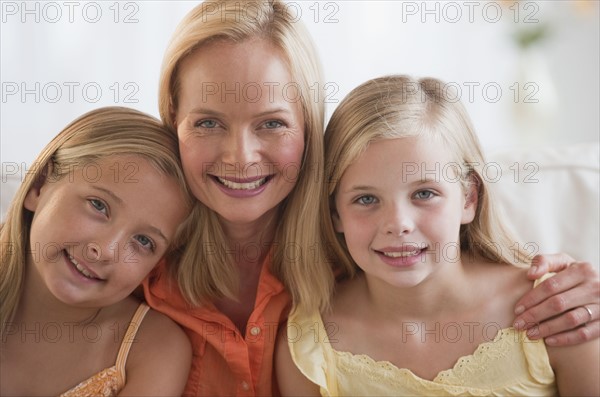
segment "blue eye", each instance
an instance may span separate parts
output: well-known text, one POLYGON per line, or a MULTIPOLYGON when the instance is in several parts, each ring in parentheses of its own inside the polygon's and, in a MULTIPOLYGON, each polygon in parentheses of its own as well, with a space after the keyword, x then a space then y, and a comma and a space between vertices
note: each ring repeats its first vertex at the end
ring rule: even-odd
POLYGON ((148 237, 144 235, 138 235, 134 238, 145 248, 147 248, 153 251, 154 251, 155 247, 155 246, 152 240, 148 237))
POLYGON ((365 195, 360 197, 356 200, 359 204, 366 205, 374 204, 376 202, 376 198, 373 196, 369 195, 365 195))
POLYGON ((218 124, 215 120, 209 119, 204 119, 206 120, 201 120, 195 123, 195 127, 207 128, 210 129, 215 128, 219 125, 218 124))
POLYGON ((269 129, 273 129, 283 127, 284 125, 283 123, 277 120, 270 120, 265 123, 264 126, 269 129))
POLYGON ((415 193, 415 198, 425 200, 433 198, 435 195, 434 193, 428 190, 422 190, 424 191, 419 191, 415 193))
POLYGON ((95 210, 101 212, 106 215, 108 213, 108 209, 106 205, 102 200, 96 199, 90 199, 88 200, 95 210))

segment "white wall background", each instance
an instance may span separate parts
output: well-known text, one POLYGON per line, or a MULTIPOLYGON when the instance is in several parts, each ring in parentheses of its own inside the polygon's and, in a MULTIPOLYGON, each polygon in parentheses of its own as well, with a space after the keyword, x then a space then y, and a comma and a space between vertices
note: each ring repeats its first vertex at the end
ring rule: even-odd
MULTIPOLYGON (((328 115, 351 88, 372 77, 393 73, 436 76, 461 88, 461 97, 473 119, 486 150, 544 143, 557 146, 573 142, 599 142, 600 35, 598 1, 588 1, 310 1, 289 1, 289 12, 297 13, 312 33, 322 59, 329 94, 328 115), (543 24, 550 26, 550 34, 528 54, 521 53, 511 36, 518 29, 533 29, 543 24), (515 99, 517 85, 523 88, 528 83, 527 89, 515 99)), ((157 85, 162 54, 177 23, 198 1, 71 1, 43 2, 1 1, 1 109, 0 159, 3 168, 18 163, 30 164, 44 145, 69 122, 84 112, 100 106, 115 105, 130 106, 157 116, 157 85)))

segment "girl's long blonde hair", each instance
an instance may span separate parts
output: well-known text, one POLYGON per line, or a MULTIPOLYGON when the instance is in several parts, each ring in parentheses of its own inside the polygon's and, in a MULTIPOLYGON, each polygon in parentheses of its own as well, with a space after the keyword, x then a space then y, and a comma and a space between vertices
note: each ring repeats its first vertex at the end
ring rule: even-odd
POLYGON ((439 80, 431 78, 415 79, 401 74, 372 79, 352 90, 334 111, 325 133, 325 181, 321 212, 323 232, 331 247, 332 259, 340 265, 340 276, 353 276, 357 268, 346 246, 343 234, 335 232, 330 216, 335 209, 335 195, 338 184, 347 167, 363 153, 371 142, 383 139, 393 139, 414 136, 423 136, 441 139, 454 155, 456 164, 462 167, 461 181, 465 188, 471 183, 477 184, 478 204, 473 222, 461 226, 460 233, 461 250, 472 255, 478 255, 490 261, 514 264, 529 264, 530 258, 526 252, 514 246, 516 241, 503 224, 482 172, 486 164, 480 145, 467 112, 450 86, 439 80))
MULTIPOLYGON (((157 119, 136 110, 118 107, 108 107, 89 112, 72 122, 55 137, 42 151, 29 169, 12 202, 0 232, 0 313, 1 327, 0 332, 4 334, 6 326, 13 316, 18 305, 23 286, 26 258, 26 253, 29 248, 29 237, 33 213, 24 207, 25 198, 30 189, 41 185, 48 177, 56 181, 76 169, 108 157, 123 155, 132 155, 139 156, 151 163, 158 171, 177 180, 187 201, 187 205, 191 208, 193 201, 186 184, 184 175, 180 165, 177 139, 157 119), (47 175, 49 169, 53 174, 47 175)), ((176 257, 185 237, 182 233, 184 222, 171 245, 168 255, 176 257)))
MULTIPOLYGON (((271 271, 290 291, 294 304, 313 308, 325 308, 333 283, 332 269, 324 265, 324 247, 320 232, 318 213, 323 173, 323 140, 324 106, 322 75, 317 55, 309 35, 294 13, 285 2, 278 0, 253 1, 221 0, 202 3, 188 13, 178 26, 165 53, 160 77, 159 98, 160 116, 176 135, 175 115, 178 105, 180 86, 179 66, 184 59, 205 44, 218 40, 242 43, 257 39, 266 40, 281 52, 289 68, 293 81, 297 83, 301 93, 300 101, 304 116, 305 143, 304 156, 296 186, 280 206, 279 219, 272 251, 271 271)), ((194 211, 195 227, 191 232, 190 241, 178 266, 173 268, 172 274, 187 301, 196 306, 206 301, 224 297, 235 298, 238 284, 238 272, 228 255, 228 243, 216 213, 200 203, 194 211)))

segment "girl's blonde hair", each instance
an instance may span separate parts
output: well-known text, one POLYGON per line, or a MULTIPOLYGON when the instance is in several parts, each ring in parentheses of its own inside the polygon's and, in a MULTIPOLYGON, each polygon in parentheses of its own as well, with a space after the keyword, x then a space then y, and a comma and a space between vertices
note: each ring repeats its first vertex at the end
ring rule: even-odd
MULTIPOLYGON (((157 119, 135 110, 119 107, 108 107, 95 110, 85 114, 71 123, 56 136, 42 151, 29 169, 12 202, 0 232, 0 319, 2 327, 0 332, 4 333, 7 324, 15 313, 22 290, 26 259, 26 253, 29 248, 29 237, 33 214, 23 206, 29 190, 40 186, 47 180, 57 181, 75 170, 111 156, 130 155, 139 156, 150 163, 160 172, 177 180, 189 207, 193 206, 193 200, 185 182, 185 178, 180 164, 177 140, 157 119)), ((182 224, 171 244, 168 255, 176 257, 185 237, 182 224)))
MULTIPOLYGON (((301 94, 299 99, 304 115, 305 147, 303 160, 296 185, 281 205, 272 253, 273 257, 271 270, 285 285, 291 293, 293 302, 312 308, 324 307, 332 287, 333 277, 331 269, 323 265, 324 256, 317 209, 321 192, 323 172, 323 141, 324 105, 322 75, 317 55, 309 35, 294 12, 281 0, 252 1, 221 0, 201 3, 187 14, 177 28, 165 53, 160 77, 159 98, 160 115, 169 128, 176 134, 175 116, 177 109, 180 90, 179 66, 184 59, 204 45, 219 40, 242 43, 257 39, 267 41, 280 51, 301 94), (315 287, 319 294, 311 294, 315 287)), ((194 211, 196 226, 182 259, 172 275, 178 282, 178 286, 189 303, 199 305, 204 301, 224 297, 235 298, 238 282, 238 272, 227 254, 228 244, 215 212, 201 204, 194 211)))
POLYGON ((480 145, 467 112, 450 86, 437 79, 425 78, 417 80, 408 76, 397 75, 381 77, 368 81, 351 91, 334 112, 325 133, 325 181, 322 207, 323 232, 331 246, 332 258, 340 265, 340 276, 353 276, 357 268, 348 251, 343 235, 335 232, 331 219, 331 212, 335 210, 335 196, 338 183, 348 166, 356 160, 367 148, 370 143, 378 140, 420 136, 441 140, 454 155, 454 160, 460 171, 460 179, 465 189, 470 184, 477 184, 478 204, 473 222, 460 226, 460 242, 462 251, 496 262, 516 264, 525 264, 531 261, 527 253, 514 247, 516 241, 502 223, 485 178, 482 173, 485 162, 480 145))

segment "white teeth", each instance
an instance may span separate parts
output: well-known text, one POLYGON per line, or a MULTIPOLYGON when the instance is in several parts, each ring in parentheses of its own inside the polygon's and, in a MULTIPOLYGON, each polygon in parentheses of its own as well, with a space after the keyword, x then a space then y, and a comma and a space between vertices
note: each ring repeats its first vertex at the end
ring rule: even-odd
POLYGON ((94 279, 98 279, 94 276, 81 265, 78 262, 75 258, 70 255, 69 254, 69 258, 79 272, 83 275, 88 278, 94 279))
POLYGON ((416 251, 411 251, 391 252, 382 252, 385 256, 393 258, 404 257, 412 256, 416 255, 421 251, 417 250, 414 250, 416 251))
POLYGON ((222 178, 218 177, 218 179, 222 184, 231 189, 238 190, 250 190, 255 189, 265 183, 267 178, 266 177, 252 182, 246 183, 239 183, 226 180, 222 178))

